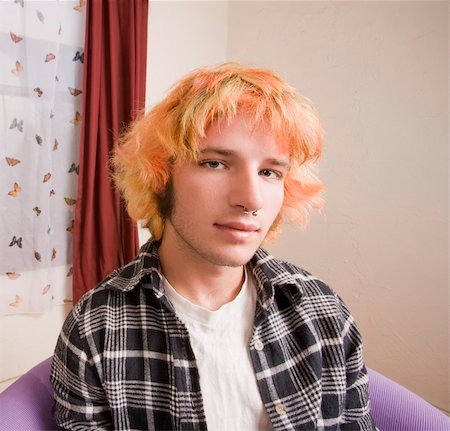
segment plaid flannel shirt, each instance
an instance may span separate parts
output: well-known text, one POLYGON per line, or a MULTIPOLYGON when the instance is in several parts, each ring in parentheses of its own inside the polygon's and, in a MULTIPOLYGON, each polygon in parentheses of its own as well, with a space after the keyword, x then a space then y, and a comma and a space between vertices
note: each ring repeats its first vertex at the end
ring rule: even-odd
MULTIPOLYGON (((55 416, 60 429, 77 430, 109 429, 124 430, 207 430, 199 381, 200 377, 186 327, 179 319, 164 292, 156 242, 150 241, 141 248, 139 256, 129 264, 114 272, 79 301, 66 319, 55 349, 51 378, 55 393, 55 416)), ((261 398, 275 430, 376 430, 369 411, 368 380, 362 357, 361 337, 349 312, 337 295, 321 281, 296 266, 276 259, 259 249, 248 265, 254 277, 257 290, 257 302, 254 323, 254 331, 249 347, 261 398)))

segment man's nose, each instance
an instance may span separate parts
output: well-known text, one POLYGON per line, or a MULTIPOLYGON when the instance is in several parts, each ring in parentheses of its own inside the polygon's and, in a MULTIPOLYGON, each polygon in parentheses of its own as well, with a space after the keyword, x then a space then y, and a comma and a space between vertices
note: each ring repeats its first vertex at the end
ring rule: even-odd
POLYGON ((256 172, 243 171, 234 177, 231 192, 231 205, 244 208, 249 211, 260 210, 263 206, 262 181, 261 176, 256 172))

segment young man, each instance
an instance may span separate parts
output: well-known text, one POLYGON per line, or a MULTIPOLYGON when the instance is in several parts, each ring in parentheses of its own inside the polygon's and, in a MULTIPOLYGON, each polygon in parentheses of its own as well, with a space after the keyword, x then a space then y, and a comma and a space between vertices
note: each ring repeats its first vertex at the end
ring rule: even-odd
POLYGON ((124 195, 131 217, 144 221, 153 236, 134 261, 116 271, 81 299, 67 318, 56 348, 52 370, 57 424, 63 429, 171 430, 375 430, 370 414, 360 335, 346 307, 329 287, 302 269, 269 256, 259 245, 276 237, 282 222, 287 219, 305 225, 310 207, 320 207, 322 185, 311 172, 321 152, 322 136, 318 118, 307 100, 303 98, 272 72, 228 64, 216 68, 196 70, 179 82, 162 102, 131 126, 118 147, 114 159, 117 183, 124 195))

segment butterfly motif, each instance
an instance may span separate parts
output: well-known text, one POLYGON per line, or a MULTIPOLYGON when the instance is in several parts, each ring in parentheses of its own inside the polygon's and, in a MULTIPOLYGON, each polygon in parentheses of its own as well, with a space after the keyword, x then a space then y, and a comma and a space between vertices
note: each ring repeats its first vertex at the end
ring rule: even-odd
POLYGON ((72 206, 76 204, 77 200, 72 198, 66 197, 64 197, 65 202, 68 206, 72 206))
POLYGON ((70 267, 70 268, 67 274, 66 273, 66 277, 69 277, 73 275, 73 267, 70 267))
POLYGON ((48 173, 44 175, 43 179, 43 183, 44 183, 50 180, 51 176, 52 176, 51 173, 48 173))
POLYGON ((55 137, 54 142, 53 149, 51 150, 56 151, 58 149, 59 145, 59 143, 57 139, 55 137))
POLYGON ((73 120, 69 121, 75 126, 78 126, 81 120, 81 114, 77 111, 73 120))
POLYGON ((83 7, 85 6, 86 2, 86 0, 79 0, 79 4, 73 7, 75 8, 72 8, 78 12, 81 12, 83 7))
POLYGON ((17 44, 18 43, 22 41, 23 39, 23 38, 10 31, 10 36, 12 41, 17 44))
POLYGON ((66 228, 66 232, 67 231, 71 233, 73 233, 74 229, 74 219, 73 221, 72 219, 71 224, 70 226, 66 228))
POLYGON ((14 302, 13 302, 9 304, 10 306, 15 308, 19 308, 23 302, 22 298, 18 295, 16 293, 15 297, 14 302))
POLYGON ((40 135, 36 134, 35 137, 36 141, 38 145, 42 146, 43 142, 43 138, 40 135))
POLYGON ((16 4, 20 4, 20 5, 23 9, 24 5, 24 0, 14 0, 15 5, 16 4))
POLYGON ((13 190, 9 191, 8 194, 8 195, 13 197, 17 197, 17 194, 22 191, 22 189, 16 181, 13 186, 13 190))
POLYGON ((36 96, 41 97, 43 93, 43 91, 39 88, 41 87, 36 87, 32 90, 38 95, 36 96))
POLYGON ((14 118, 9 128, 9 129, 13 129, 16 128, 21 132, 23 132, 23 120, 18 121, 17 118, 14 118))
POLYGON ((10 166, 14 166, 21 162, 20 160, 14 158, 6 157, 5 156, 6 163, 10 166))
POLYGON ((21 275, 20 273, 12 272, 6 272, 7 277, 12 280, 14 280, 20 277, 21 275))
POLYGON ((55 195, 55 193, 54 189, 51 189, 49 193, 50 197, 51 196, 55 195))
POLYGON ((51 261, 54 261, 56 259, 56 255, 57 253, 55 248, 52 249, 51 261))
POLYGON ((71 95, 76 96, 80 95, 82 92, 83 91, 72 87, 68 87, 69 90, 71 95))
POLYGON ((79 172, 79 164, 72 163, 68 171, 68 173, 70 173, 75 172, 78 176, 79 172))
POLYGON ((12 246, 16 245, 20 248, 22 248, 22 237, 19 237, 13 236, 11 241, 9 245, 9 247, 14 247, 12 246))
POLYGON ((21 63, 17 60, 15 64, 15 69, 12 69, 11 72, 13 75, 18 76, 22 73, 23 69, 23 67, 21 63))
POLYGON ((34 250, 34 255, 35 259, 39 262, 41 262, 41 256, 39 252, 35 251, 34 250))
POLYGON ((43 288, 42 293, 43 295, 47 294, 51 287, 51 286, 52 285, 48 284, 43 288))
POLYGON ((42 210, 37 206, 33 208, 33 210, 36 214, 38 216, 41 214, 42 210))
POLYGON ((53 53, 49 53, 46 55, 45 62, 47 63, 55 59, 56 58, 54 54, 53 53))
POLYGON ((45 18, 42 12, 38 10, 37 11, 36 13, 38 18, 41 23, 44 23, 45 19, 45 18))
POLYGON ((84 52, 81 52, 77 50, 77 51, 72 61, 77 62, 75 61, 80 61, 83 65, 84 63, 84 52))

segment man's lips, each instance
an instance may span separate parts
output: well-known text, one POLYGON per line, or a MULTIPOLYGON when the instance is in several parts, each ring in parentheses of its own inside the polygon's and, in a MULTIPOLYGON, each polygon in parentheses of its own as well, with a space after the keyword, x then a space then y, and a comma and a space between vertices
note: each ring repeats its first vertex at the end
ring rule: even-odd
POLYGON ((227 229, 244 232, 255 232, 259 230, 260 229, 258 225, 248 223, 238 222, 233 221, 233 222, 214 223, 216 227, 227 229))
POLYGON ((228 222, 215 223, 214 225, 218 230, 223 235, 229 240, 233 241, 235 243, 245 243, 256 235, 257 235, 260 230, 259 226, 253 224, 240 222, 236 221, 228 222))

